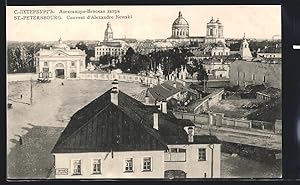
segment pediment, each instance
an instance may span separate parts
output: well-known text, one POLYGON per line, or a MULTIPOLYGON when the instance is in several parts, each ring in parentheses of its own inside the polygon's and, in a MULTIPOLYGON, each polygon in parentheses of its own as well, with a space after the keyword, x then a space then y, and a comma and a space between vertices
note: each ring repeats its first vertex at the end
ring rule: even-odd
POLYGON ((62 57, 71 56, 69 54, 63 51, 59 50, 56 50, 54 51, 47 56, 52 57, 62 57))

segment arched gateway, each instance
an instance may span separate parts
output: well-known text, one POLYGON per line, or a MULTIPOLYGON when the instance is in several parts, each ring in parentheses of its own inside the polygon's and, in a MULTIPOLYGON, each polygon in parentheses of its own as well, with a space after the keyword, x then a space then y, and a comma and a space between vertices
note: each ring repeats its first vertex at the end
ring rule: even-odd
POLYGON ((65 78, 65 69, 63 64, 61 63, 57 63, 55 66, 55 77, 58 78, 65 78))

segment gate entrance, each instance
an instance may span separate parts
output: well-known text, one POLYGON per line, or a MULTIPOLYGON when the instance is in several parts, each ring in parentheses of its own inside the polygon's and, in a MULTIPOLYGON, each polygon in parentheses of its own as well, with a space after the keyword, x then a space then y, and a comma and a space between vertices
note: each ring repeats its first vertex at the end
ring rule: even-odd
POLYGON ((65 78, 65 74, 64 65, 61 63, 59 63, 55 65, 55 74, 56 78, 60 78, 64 79, 65 78))

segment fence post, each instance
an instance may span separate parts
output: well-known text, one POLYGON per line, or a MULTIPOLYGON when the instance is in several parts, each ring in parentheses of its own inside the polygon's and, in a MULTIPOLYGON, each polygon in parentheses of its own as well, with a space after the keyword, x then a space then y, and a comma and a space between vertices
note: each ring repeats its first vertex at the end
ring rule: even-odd
POLYGON ((264 127, 264 126, 263 122, 261 122, 262 125, 261 126, 262 130, 266 129, 264 127))

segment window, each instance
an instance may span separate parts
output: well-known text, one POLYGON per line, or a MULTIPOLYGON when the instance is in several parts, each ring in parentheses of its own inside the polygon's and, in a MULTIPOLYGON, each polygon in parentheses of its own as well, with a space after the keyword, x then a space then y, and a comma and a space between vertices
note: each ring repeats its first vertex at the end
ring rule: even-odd
POLYGON ((48 62, 44 62, 44 66, 48 66, 48 62))
POLYGON ((133 158, 129 158, 125 160, 125 172, 133 172, 133 158))
POLYGON ((255 74, 252 74, 252 79, 254 82, 255 78, 255 74))
POLYGON ((151 171, 152 169, 151 165, 152 165, 151 157, 144 157, 143 160, 143 171, 151 171))
POLYGON ((81 160, 74 160, 73 163, 73 175, 81 175, 81 160))
POLYGON ((101 174, 101 159, 93 159, 92 164, 92 170, 93 174, 101 174))
POLYGON ((75 66, 75 62, 72 61, 71 64, 71 66, 75 66))
POLYGON ((201 161, 206 161, 206 149, 204 148, 200 148, 199 151, 199 156, 198 160, 201 161))
POLYGON ((263 81, 265 84, 266 80, 266 77, 264 75, 263 77, 263 81))

